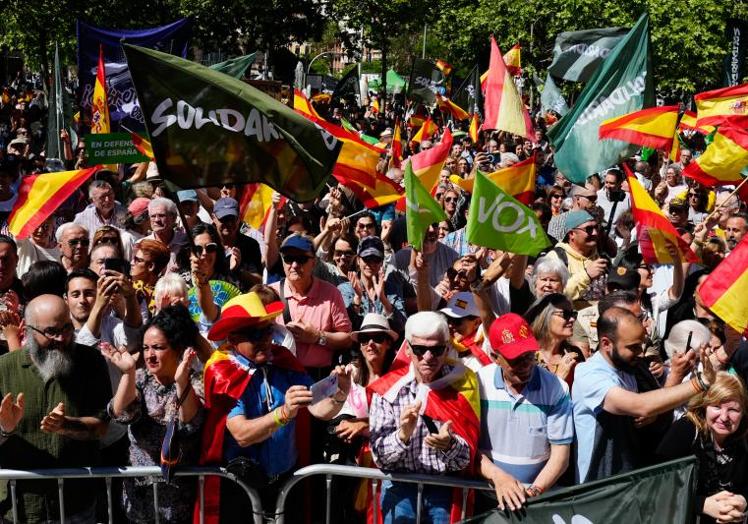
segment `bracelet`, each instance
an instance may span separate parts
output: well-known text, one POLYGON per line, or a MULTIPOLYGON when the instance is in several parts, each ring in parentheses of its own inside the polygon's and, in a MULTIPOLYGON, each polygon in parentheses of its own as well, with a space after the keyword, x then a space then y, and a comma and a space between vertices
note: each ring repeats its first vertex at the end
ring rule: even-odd
POLYGON ((691 378, 689 382, 694 389, 695 393, 698 394, 702 392, 701 388, 696 378, 691 378))
POLYGON ((337 395, 339 392, 342 393, 342 390, 338 390, 332 397, 330 397, 334 403, 338 405, 342 405, 346 402, 347 396, 347 395, 341 400, 337 399, 335 395, 337 395))
POLYGON ((273 415, 274 421, 277 427, 281 427, 285 426, 289 423, 289 419, 281 414, 279 416, 279 410, 282 414, 283 410, 283 406, 280 407, 273 410, 273 415))
POLYGON ((530 492, 535 496, 541 495, 544 491, 542 488, 534 484, 531 484, 526 490, 530 492))
POLYGON ((696 374, 696 378, 703 392, 706 392, 709 388, 709 387, 704 381, 702 377, 702 373, 701 372, 697 372, 696 374))

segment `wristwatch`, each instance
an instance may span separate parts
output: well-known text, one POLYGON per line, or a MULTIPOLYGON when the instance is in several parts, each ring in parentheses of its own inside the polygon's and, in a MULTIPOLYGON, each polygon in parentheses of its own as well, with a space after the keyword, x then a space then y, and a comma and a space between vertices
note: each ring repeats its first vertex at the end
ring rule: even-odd
POLYGON ((477 279, 477 280, 471 283, 470 286, 471 291, 475 293, 479 293, 483 291, 487 285, 486 284, 483 279, 477 279))
POLYGON ((327 339, 326 335, 324 331, 320 331, 318 341, 317 339, 317 344, 321 346, 326 346, 327 344, 327 339))

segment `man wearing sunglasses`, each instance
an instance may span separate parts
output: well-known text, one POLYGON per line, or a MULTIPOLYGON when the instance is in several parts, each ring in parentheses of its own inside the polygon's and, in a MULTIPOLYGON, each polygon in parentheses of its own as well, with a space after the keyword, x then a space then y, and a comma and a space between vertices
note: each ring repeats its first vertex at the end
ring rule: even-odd
POLYGON ((572 198, 572 206, 569 211, 553 216, 548 225, 547 231, 549 235, 555 239, 563 239, 565 232, 564 227, 566 219, 570 212, 583 210, 591 212, 596 208, 597 202, 597 193, 591 185, 579 186, 581 185, 573 185, 569 194, 572 198))
MULTIPOLYGON (((447 357, 450 335, 445 318, 439 313, 428 311, 414 314, 408 320, 405 327, 406 343, 393 364, 391 371, 368 386, 373 393, 370 410, 370 438, 374 462, 385 471, 429 474, 454 474, 466 468, 475 456, 480 422, 480 406, 466 401, 477 394, 477 380, 474 373, 459 362, 447 357)), ((382 487, 381 505, 384 522, 408 522, 415 520, 418 492, 415 485, 385 481, 382 487)), ((448 522, 452 503, 452 489, 438 486, 425 486, 422 495, 428 522, 448 522)))
MULTIPOLYGON (((494 364, 484 367, 478 372, 482 410, 482 430, 480 441, 480 473, 493 483, 499 509, 519 510, 528 498, 536 496, 553 487, 568 466, 573 435, 572 407, 567 384, 547 370, 537 366, 536 355, 539 345, 526 321, 517 314, 510 313, 497 318, 491 325, 488 336, 494 364)), ((491 501, 490 506, 495 507, 497 501, 491 501)))
POLYGON ((56 232, 56 237, 60 254, 60 262, 68 272, 88 268, 89 264, 89 250, 90 240, 88 231, 84 226, 70 222, 60 225, 56 232))
POLYGON ((233 198, 220 198, 215 202, 212 215, 213 223, 220 235, 226 254, 230 271, 247 288, 254 284, 262 282, 262 258, 259 243, 254 239, 240 232, 242 222, 239 216, 239 203, 233 198))

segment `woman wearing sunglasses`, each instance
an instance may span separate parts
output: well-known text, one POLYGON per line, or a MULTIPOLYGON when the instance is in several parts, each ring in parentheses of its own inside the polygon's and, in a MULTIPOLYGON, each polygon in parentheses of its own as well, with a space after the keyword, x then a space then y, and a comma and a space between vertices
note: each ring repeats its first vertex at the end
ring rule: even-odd
POLYGON ((570 300, 565 295, 558 293, 552 293, 536 301, 524 315, 540 345, 540 349, 537 354, 538 364, 568 383, 571 388, 576 364, 585 360, 581 351, 569 342, 573 334, 573 328, 577 315, 570 300))
POLYGON ((563 212, 562 205, 565 197, 565 193, 562 187, 555 185, 550 188, 548 193, 547 204, 550 206, 553 216, 557 215, 563 212))

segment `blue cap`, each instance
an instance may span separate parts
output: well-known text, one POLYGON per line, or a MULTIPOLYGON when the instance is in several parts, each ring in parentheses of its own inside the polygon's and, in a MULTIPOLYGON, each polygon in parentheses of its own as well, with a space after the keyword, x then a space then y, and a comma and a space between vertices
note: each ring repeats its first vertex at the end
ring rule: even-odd
POLYGON ((591 221, 595 221, 595 218, 588 212, 584 210, 577 210, 575 211, 571 211, 567 213, 565 218, 564 225, 564 237, 572 230, 587 222, 591 221))
POLYGON ((235 199, 228 197, 217 199, 214 205, 213 213, 219 220, 227 216, 233 216, 238 217, 239 213, 239 207, 238 203, 235 199))
POLYGON ((305 252, 314 254, 315 252, 313 241, 299 233, 293 233, 284 239, 279 250, 282 252, 288 249, 297 249, 305 252))
POLYGON ((177 197, 179 202, 189 202, 187 201, 198 202, 198 197, 196 191, 192 189, 188 190, 177 191, 177 197))

